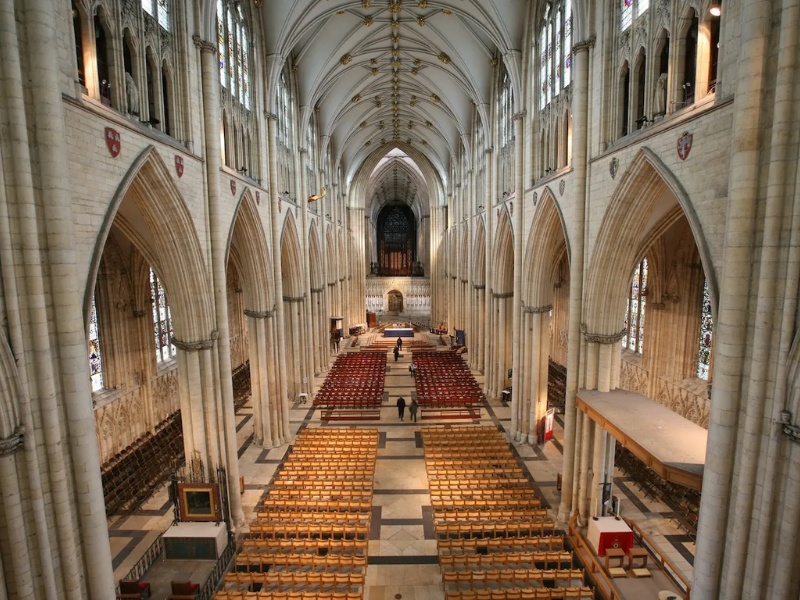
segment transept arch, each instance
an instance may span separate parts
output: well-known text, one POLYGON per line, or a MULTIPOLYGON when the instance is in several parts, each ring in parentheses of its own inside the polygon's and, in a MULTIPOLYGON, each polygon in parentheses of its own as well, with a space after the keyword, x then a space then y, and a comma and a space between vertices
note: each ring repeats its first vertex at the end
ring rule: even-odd
POLYGON ((169 291, 171 306, 175 309, 174 328, 177 339, 189 342, 208 339, 214 328, 213 309, 210 302, 211 294, 205 263, 191 214, 167 167, 157 150, 149 145, 134 161, 113 197, 96 240, 84 296, 84 315, 89 315, 96 280, 102 255, 113 224, 122 229, 159 274, 169 291))

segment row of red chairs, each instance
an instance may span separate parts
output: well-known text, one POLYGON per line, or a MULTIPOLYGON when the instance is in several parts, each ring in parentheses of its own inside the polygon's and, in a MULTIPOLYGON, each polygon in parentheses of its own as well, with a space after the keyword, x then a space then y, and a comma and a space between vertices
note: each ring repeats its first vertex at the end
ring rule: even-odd
POLYGON ((343 353, 338 356, 336 361, 327 376, 313 403, 315 407, 326 409, 347 408, 380 408, 384 393, 384 383, 386 368, 386 353, 343 353))
POLYGON ((480 388, 462 358, 451 353, 423 352, 413 352, 413 361, 416 366, 415 379, 415 385, 418 401, 422 407, 467 406, 478 404, 482 395, 480 388))

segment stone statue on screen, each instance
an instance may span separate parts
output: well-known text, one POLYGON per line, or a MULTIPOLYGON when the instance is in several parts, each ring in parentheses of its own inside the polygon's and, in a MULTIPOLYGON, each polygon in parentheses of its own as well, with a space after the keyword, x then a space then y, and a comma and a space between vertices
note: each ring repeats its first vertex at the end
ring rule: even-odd
POLYGON ((667 79, 667 73, 661 73, 656 83, 653 107, 653 114, 657 116, 666 114, 667 79))
POLYGON ((126 72, 125 75, 126 95, 128 114, 139 117, 139 92, 135 81, 131 74, 126 72))

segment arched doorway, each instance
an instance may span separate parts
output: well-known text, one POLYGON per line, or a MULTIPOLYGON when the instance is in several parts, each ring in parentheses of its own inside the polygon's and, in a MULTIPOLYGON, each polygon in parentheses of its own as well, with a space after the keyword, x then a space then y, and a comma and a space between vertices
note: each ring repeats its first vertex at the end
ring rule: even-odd
POLYGON ((387 297, 388 313, 394 315, 398 315, 403 312, 404 304, 404 299, 402 293, 398 290, 392 290, 388 292, 387 297))

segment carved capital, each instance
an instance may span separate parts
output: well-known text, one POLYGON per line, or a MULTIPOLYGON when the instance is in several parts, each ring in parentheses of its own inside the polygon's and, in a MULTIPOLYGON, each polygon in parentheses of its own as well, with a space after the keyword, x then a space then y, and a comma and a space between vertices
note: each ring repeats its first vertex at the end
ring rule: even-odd
POLYGON ((509 292, 504 292, 502 293, 492 292, 492 297, 496 299, 505 299, 512 298, 514 294, 513 295, 513 291, 509 292))
POLYGON ((523 303, 522 306, 523 313, 534 314, 540 314, 552 311, 552 304, 545 305, 541 306, 528 306, 523 303))
POLYGON ((512 120, 515 121, 524 119, 526 116, 526 111, 523 110, 518 112, 513 115, 512 120))
POLYGON ((306 295, 305 293, 301 296, 293 297, 284 295, 283 298, 284 302, 297 303, 303 302, 306 298, 306 295))
POLYGON ((324 286, 317 288, 311 288, 311 293, 314 294, 318 294, 323 292, 324 290, 324 286))
POLYGON ((468 283, 468 279, 461 279, 460 281, 465 284, 468 283))
POLYGON ((193 341, 182 341, 173 336, 171 339, 172 344, 181 350, 189 352, 202 350, 212 348, 219 334, 217 330, 213 330, 208 339, 193 341))
POLYGON ((581 331, 583 334, 586 341, 590 343, 611 344, 619 342, 628 330, 624 328, 618 332, 609 334, 589 333, 586 324, 582 322, 581 327, 581 331))
POLYGON ((264 311, 260 311, 249 309, 244 309, 244 315, 252 318, 259 319, 272 318, 275 314, 275 310, 274 308, 271 310, 264 311))
POLYGON ((473 284, 473 289, 478 290, 485 290, 486 286, 485 284, 473 284))
POLYGON ((4 439, 0 439, 0 456, 7 456, 13 454, 23 446, 24 438, 24 426, 18 426, 14 434, 4 439))
POLYGON ((192 40, 195 46, 203 52, 206 52, 216 54, 218 49, 216 44, 202 39, 199 35, 196 34, 192 36, 192 40))
POLYGON ((277 121, 278 119, 278 115, 275 113, 265 112, 265 117, 269 120, 277 121))
POLYGON ((594 34, 588 38, 573 45, 573 54, 576 54, 585 50, 587 51, 594 47, 596 41, 596 37, 594 34))

